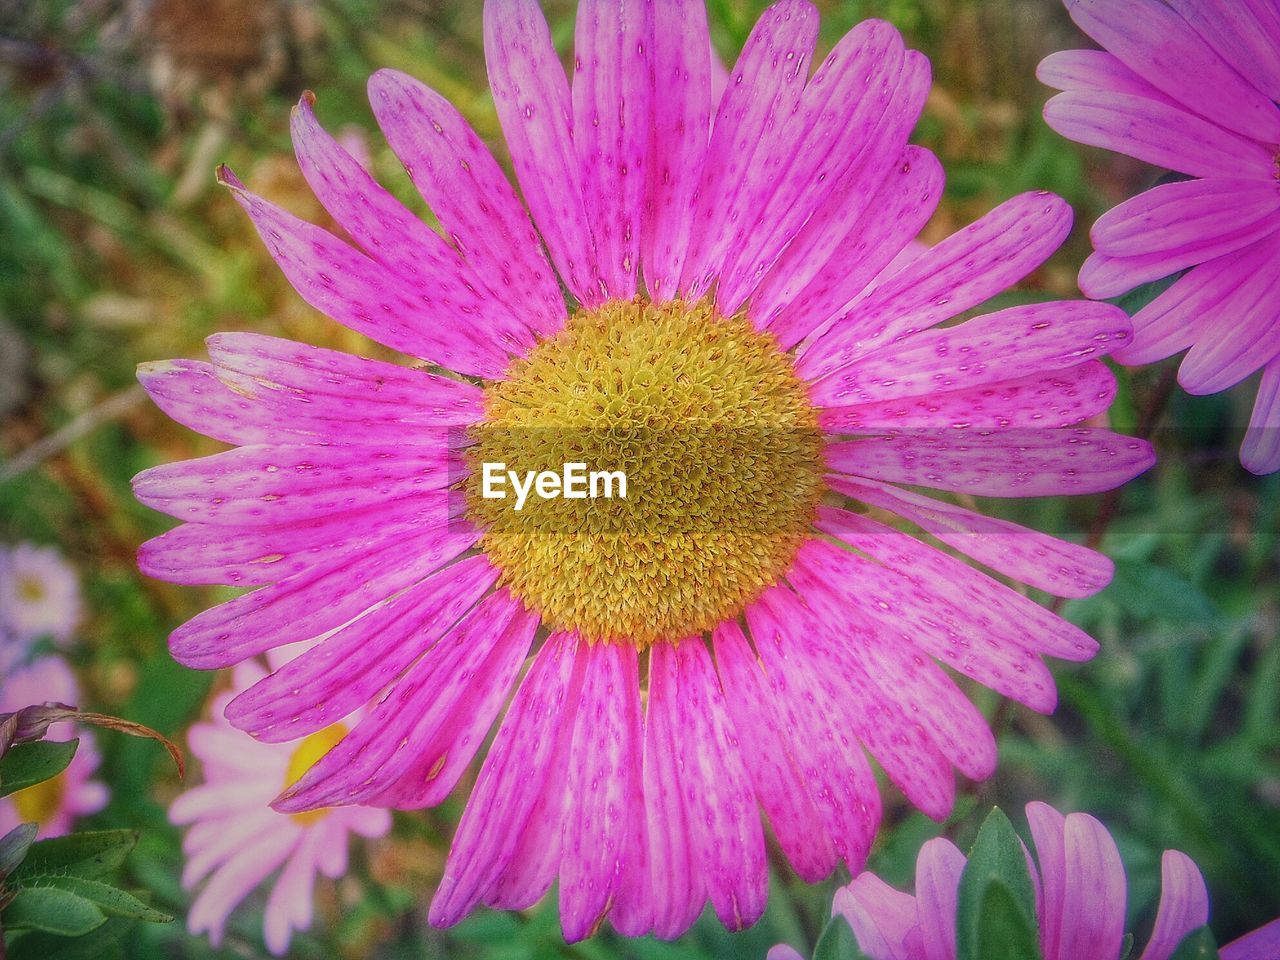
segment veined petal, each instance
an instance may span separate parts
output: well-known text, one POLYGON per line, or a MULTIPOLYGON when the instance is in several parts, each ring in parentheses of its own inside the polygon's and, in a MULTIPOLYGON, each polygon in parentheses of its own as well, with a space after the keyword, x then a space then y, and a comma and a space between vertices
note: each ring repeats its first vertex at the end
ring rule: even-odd
POLYGON ((1157 915, 1151 937, 1139 960, 1168 960, 1185 936, 1208 923, 1209 911, 1208 894, 1203 877, 1194 862, 1184 854, 1175 850, 1166 850, 1162 856, 1161 877, 1161 895, 1157 915))
POLYGON ((1123 62, 1113 54, 1104 50, 1086 50, 1055 51, 1038 64, 1036 74, 1038 79, 1047 86, 1061 91, 1078 90, 1103 90, 1159 102, 1171 107, 1180 108, 1177 102, 1136 74, 1123 62))
POLYGON ((894 889, 872 873, 863 873, 856 876, 850 884, 837 890, 833 900, 833 913, 840 915, 851 925, 861 950, 877 960, 913 960, 906 938, 917 927, 917 908, 915 898, 894 889))
POLYGON ((1067 889, 1070 884, 1065 848, 1065 819, 1056 809, 1042 802, 1032 802, 1025 808, 1034 842, 1038 871, 1039 887, 1041 894, 1039 924, 1044 960, 1070 960, 1061 956, 1060 948, 1066 904, 1067 889))
POLYGON ((865 292, 828 328, 798 350, 797 371, 804 379, 815 380, 858 359, 879 347, 928 329, 1001 293, 1040 265, 1064 240, 1071 226, 1071 208, 1059 198, 1047 193, 1027 193, 1011 199, 968 227, 956 232, 865 292))
POLYGON ((499 574, 482 555, 450 565, 337 630, 239 695, 230 704, 224 714, 233 725, 271 743, 300 739, 343 719, 393 683, 420 657, 429 656, 437 643, 495 582, 499 574))
POLYGON ((1102 824, 1088 814, 1073 813, 1066 817, 1063 832, 1065 867, 1068 880, 1064 894, 1058 960, 1073 960, 1081 957, 1118 958, 1123 940, 1127 893, 1127 883, 1123 866, 1113 839, 1102 824))
POLYGON ((517 349, 532 347, 533 339, 520 314, 488 292, 478 292, 483 281, 453 248, 391 195, 318 123, 313 110, 313 96, 304 95, 293 113, 291 126, 297 160, 306 180, 327 211, 368 254, 402 282, 419 293, 454 305, 461 314, 472 317, 487 335, 517 349))
POLYGON ((555 274, 542 249, 540 238, 510 182, 493 156, 469 124, 447 100, 417 80, 397 71, 384 69, 371 75, 367 89, 374 115, 394 152, 404 165, 416 189, 440 221, 451 243, 470 268, 476 282, 541 335, 552 333, 562 324, 567 312, 555 274))
POLYGON ((1241 451, 1241 461, 1245 468, 1258 475, 1263 475, 1280 470, 1280 357, 1276 357, 1264 368, 1249 426, 1241 451))
POLYGON ((512 157, 514 168, 528 207, 559 272, 572 294, 585 304, 594 305, 604 300, 596 267, 596 254, 584 202, 581 166, 573 143, 572 112, 568 82, 551 41, 547 24, 536 0, 486 0, 484 7, 484 37, 486 57, 495 105, 512 157))
POLYGON ((780 0, 761 15, 745 44, 715 118, 703 173, 695 198, 693 230, 681 280, 681 293, 689 300, 697 300, 709 290, 730 251, 750 227, 790 157, 783 134, 788 117, 798 108, 817 38, 818 15, 809 0, 780 0))
POLYGON ((1131 324, 1127 314, 1113 305, 1076 300, 1028 304, 977 317, 953 327, 925 331, 893 344, 887 344, 813 384, 809 392, 816 403, 826 406, 845 406, 980 387, 992 383, 1070 367, 1100 357, 1130 342, 1131 324))
POLYGON ((1280 101, 1280 59, 1275 56, 1280 48, 1280 17, 1264 8, 1265 0, 1246 0, 1233 6, 1229 15, 1223 16, 1220 6, 1212 0, 1169 0, 1169 4, 1214 50, 1226 64, 1234 66, 1244 79, 1267 98, 1273 101, 1280 101))
POLYGON ((653 84, 654 9, 652 0, 579 0, 575 39, 575 65, 572 93, 574 141, 581 165, 584 207, 595 239, 596 263, 606 299, 628 299, 635 296, 640 265, 640 241, 643 208, 647 200, 647 162, 650 148, 653 84))
POLYGON ((654 0, 654 22, 664 27, 654 32, 653 58, 655 91, 651 99, 653 113, 650 155, 646 163, 649 185, 642 223, 641 247, 644 278, 648 293, 657 302, 667 302, 676 295, 693 225, 695 192, 701 177, 710 134, 712 102, 711 81, 712 53, 704 0, 654 0))
POLYGON ((916 899, 918 923, 923 951, 922 960, 954 960, 957 948, 956 923, 959 885, 966 862, 964 854, 949 840, 942 836, 928 841, 921 847, 916 864, 916 899))
POLYGON ((1123 11, 1100 0, 1069 0, 1067 6, 1072 18, 1083 31, 1159 89, 1201 115, 1212 118, 1222 126, 1256 140, 1271 143, 1280 142, 1280 110, 1227 63, 1163 0, 1132 0, 1123 11))
POLYGON ((1042 428, 1052 429, 1075 425, 1107 410, 1116 394, 1116 378, 1104 364, 1096 359, 1066 369, 1001 380, 959 390, 900 397, 852 406, 834 406, 823 409, 818 417, 823 430, 833 434, 873 433, 884 430, 928 430, 945 428, 971 430, 1042 428))
POLYGON ((329 232, 300 219, 249 191, 225 166, 218 174, 250 217, 276 263, 303 299, 341 324, 391 348, 465 374, 493 378, 502 376, 508 364, 508 350, 516 344, 502 343, 484 328, 475 305, 418 289, 329 232))

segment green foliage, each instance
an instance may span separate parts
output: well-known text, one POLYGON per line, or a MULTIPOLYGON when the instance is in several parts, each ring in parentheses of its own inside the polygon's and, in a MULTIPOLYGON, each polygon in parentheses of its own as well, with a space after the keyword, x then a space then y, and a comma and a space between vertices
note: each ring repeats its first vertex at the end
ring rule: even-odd
POLYGON ((1201 927, 1187 935, 1179 944, 1177 948, 1170 957, 1170 960, 1218 960, 1219 956, 1216 943, 1212 933, 1208 927, 1201 927))
POLYGON ((40 741, 13 745, 0 759, 0 797, 7 796, 57 776, 69 765, 76 752, 78 740, 64 742, 40 741))
POLYGON ((818 941, 813 956, 813 960, 867 960, 866 955, 860 948, 853 931, 846 919, 840 915, 836 915, 831 918, 818 941))
POLYGON ((959 886, 957 913, 957 960, 1039 960, 1034 890, 1023 847, 1009 820, 999 808, 994 808, 984 822, 968 858, 959 886))

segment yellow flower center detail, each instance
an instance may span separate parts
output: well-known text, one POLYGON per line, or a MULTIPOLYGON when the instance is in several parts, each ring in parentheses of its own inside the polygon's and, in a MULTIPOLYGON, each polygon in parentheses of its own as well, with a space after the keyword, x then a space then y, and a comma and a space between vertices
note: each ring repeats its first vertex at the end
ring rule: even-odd
MULTIPOLYGON (((347 735, 348 731, 343 723, 336 723, 310 735, 301 741, 293 753, 286 771, 284 786, 286 790, 295 784, 321 759, 347 735)), ((293 820, 303 826, 310 826, 323 819, 330 811, 330 807, 291 814, 293 820)))
POLYGON ((18 578, 17 591, 22 600, 34 603, 43 600, 46 595, 45 585, 39 578, 27 576, 18 578))
POLYGON ((742 319, 720 317, 709 303, 656 305, 637 298, 576 313, 558 334, 540 343, 486 391, 486 419, 472 430, 466 488, 468 517, 485 528, 482 547, 500 569, 506 586, 554 627, 575 630, 590 642, 626 642, 641 647, 703 633, 741 610, 784 573, 809 531, 823 487, 822 437, 813 406, 788 354, 742 319), (526 478, 545 471, 565 475, 565 464, 582 464, 588 474, 625 473, 626 497, 615 481, 578 484, 596 495, 542 497, 526 478), (503 466, 502 498, 486 497, 485 464, 503 466), (519 478, 529 491, 520 510, 515 509, 519 478))
POLYGON ((66 791, 66 774, 63 772, 52 778, 32 785, 13 794, 14 807, 20 821, 28 823, 47 824, 62 808, 66 791))

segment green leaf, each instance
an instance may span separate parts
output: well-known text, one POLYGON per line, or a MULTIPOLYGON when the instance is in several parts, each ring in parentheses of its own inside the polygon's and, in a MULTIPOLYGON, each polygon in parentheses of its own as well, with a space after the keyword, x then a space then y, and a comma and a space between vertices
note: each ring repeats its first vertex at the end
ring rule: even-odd
POLYGON ((8 877, 23 863, 39 830, 38 824, 26 823, 14 828, 0 840, 0 882, 8 877))
POLYGON ((172 921, 173 917, 156 910, 128 892, 98 881, 76 877, 68 876, 48 879, 43 882, 54 888, 71 893, 95 905, 107 916, 141 920, 154 923, 166 923, 172 921))
POLYGON ((74 876, 90 879, 99 879, 117 870, 135 846, 140 836, 135 830, 115 830, 78 833, 40 841, 33 846, 26 861, 14 875, 16 880, 30 880, 46 876, 74 876))
POLYGON ((0 759, 0 798, 36 784, 53 778, 66 769, 74 755, 78 744, 78 739, 64 742, 42 741, 14 745, 0 759))
POLYGON ((814 951, 813 960, 867 960, 865 953, 860 949, 853 931, 847 920, 840 914, 833 916, 820 936, 814 951))
POLYGON ((1169 960, 1219 960, 1219 954, 1215 940, 1209 928, 1205 926, 1194 930, 1184 938, 1171 956, 1169 960))
MULTIPOLYGON (((1022 946, 1026 938, 1019 931, 1023 928, 1030 931, 1030 941, 1033 947, 1038 940, 1034 892, 1023 847, 1006 815, 998 807, 993 809, 980 830, 961 878, 958 895, 957 926, 957 960, 991 960, 992 938, 997 930, 1008 937, 1020 937, 1012 942, 1022 946), (984 916, 988 908, 996 912, 989 922, 984 916)), ((1007 957, 1038 956, 1033 954, 1001 954, 1007 957)))
POLYGON ((1029 919, 1014 895, 1003 881, 996 880, 987 885, 981 904, 981 912, 976 929, 977 955, 984 960, 1041 960, 1036 926, 1029 919))
POLYGON ((69 891, 52 887, 27 887, 19 891, 16 897, 3 913, 3 924, 6 929, 14 931, 31 930, 67 936, 80 936, 90 932, 106 922, 106 915, 92 902, 69 891))
POLYGON ((69 937, 37 932, 29 932, 19 937, 8 949, 9 960, 122 960, 125 956, 123 941, 132 926, 132 921, 111 918, 103 925, 85 936, 69 937))

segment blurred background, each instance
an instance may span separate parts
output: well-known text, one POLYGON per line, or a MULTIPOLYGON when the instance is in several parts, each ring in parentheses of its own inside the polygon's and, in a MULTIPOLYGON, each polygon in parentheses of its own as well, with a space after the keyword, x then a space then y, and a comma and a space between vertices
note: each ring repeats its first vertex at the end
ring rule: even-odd
MULTIPOLYGON (((133 502, 128 480, 147 466, 216 452, 219 446, 171 423, 145 400, 133 377, 139 361, 204 355, 202 338, 218 330, 253 330, 373 355, 380 350, 311 310, 287 286, 231 197, 214 183, 214 165, 227 161, 250 187, 310 220, 328 222, 296 169, 288 137, 289 110, 305 88, 316 92, 320 121, 367 151, 376 174, 407 203, 417 201, 400 166, 377 134, 364 94, 366 76, 383 65, 410 72, 451 99, 506 162, 485 75, 478 0, 0 0, 0 545, 54 547, 75 573, 83 600, 66 654, 82 686, 84 705, 150 725, 179 741, 226 678, 177 667, 164 649, 168 632, 230 591, 170 586, 138 575, 135 549, 172 523, 133 502)), ((1103 653, 1089 665, 1055 665, 1062 706, 1047 719, 973 691, 1000 733, 1002 765, 989 783, 965 786, 952 822, 933 825, 886 787, 886 825, 871 863, 890 883, 908 885, 920 843, 941 831, 965 845, 995 801, 1018 823, 1030 798, 1098 815, 1116 835, 1129 869, 1131 928, 1150 927, 1163 848, 1185 850, 1206 873, 1220 943, 1280 913, 1280 476, 1253 478, 1234 459, 1253 389, 1194 399, 1173 390, 1176 362, 1120 373, 1121 395, 1111 415, 1116 428, 1155 437, 1161 464, 1116 496, 981 506, 1046 531, 1096 543, 1117 562, 1115 583, 1098 597, 1064 604, 1061 612, 1100 639, 1103 653)), ((933 61, 934 86, 915 140, 938 153, 948 173, 947 194, 924 239, 936 240, 1020 191, 1041 187, 1062 194, 1078 211, 1073 237, 1012 301, 1077 295, 1074 276, 1088 250, 1087 228, 1102 211, 1156 181, 1158 171, 1057 138, 1039 117, 1048 92, 1033 79, 1036 63, 1051 50, 1087 45, 1054 0, 814 0, 823 12, 823 50, 862 18, 885 17, 933 61)), ((349 875, 319 887, 316 922, 291 945, 294 958, 758 958, 779 939, 812 946, 840 877, 810 888, 779 868, 767 916, 752 930, 732 936, 706 917, 680 942, 624 941, 608 932, 570 948, 561 940, 553 901, 523 914, 479 913, 449 932, 430 929, 425 912, 461 807, 456 799, 440 809, 397 815, 391 836, 354 847, 349 875)), ((84 824, 143 829, 128 878, 179 921, 129 928, 120 945, 127 958, 264 958, 261 892, 236 911, 222 950, 186 933, 180 835, 164 814, 180 787, 171 765, 153 745, 104 734, 97 738, 111 801, 84 824)), ((762 0, 709 0, 716 49, 730 64, 764 5, 762 0)), ((568 57, 574 28, 572 0, 544 1, 558 47, 568 57)))

